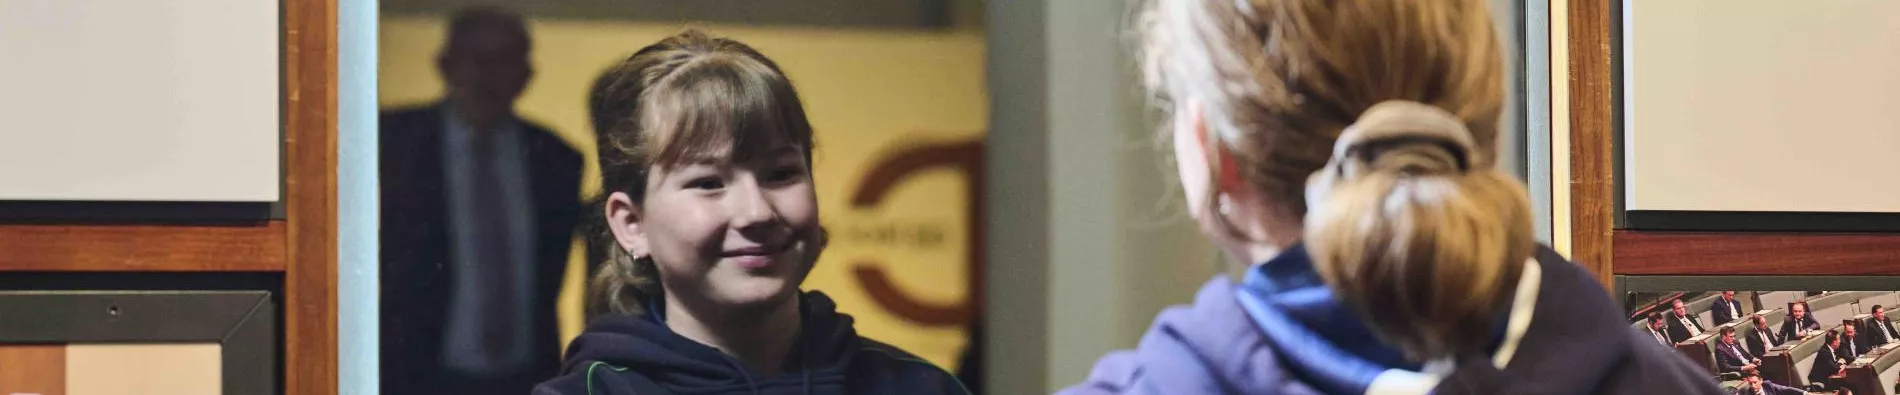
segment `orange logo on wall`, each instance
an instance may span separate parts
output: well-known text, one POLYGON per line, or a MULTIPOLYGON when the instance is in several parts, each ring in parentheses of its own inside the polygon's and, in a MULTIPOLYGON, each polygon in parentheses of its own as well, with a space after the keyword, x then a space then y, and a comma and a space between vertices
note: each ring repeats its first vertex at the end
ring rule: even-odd
MULTIPOLYGON (((859 188, 851 197, 850 206, 854 208, 869 208, 877 206, 889 192, 908 178, 926 170, 948 168, 962 175, 968 186, 966 200, 971 205, 965 216, 967 241, 965 247, 969 263, 966 267, 966 300, 956 303, 933 303, 913 296, 896 285, 886 271, 882 262, 862 260, 854 264, 852 271, 855 280, 869 295, 876 304, 900 318, 924 326, 958 326, 966 324, 974 315, 977 306, 982 306, 983 260, 982 214, 985 210, 983 197, 985 172, 982 140, 930 144, 909 147, 890 154, 873 165, 859 183, 859 188)), ((919 232, 918 239, 930 239, 930 232, 919 232)))

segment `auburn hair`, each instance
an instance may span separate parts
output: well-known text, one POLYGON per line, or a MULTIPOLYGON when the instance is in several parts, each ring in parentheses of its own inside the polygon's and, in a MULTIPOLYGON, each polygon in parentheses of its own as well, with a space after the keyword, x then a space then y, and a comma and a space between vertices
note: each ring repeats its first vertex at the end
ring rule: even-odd
MULTIPOLYGON (((1303 242, 1318 272, 1343 303, 1369 322, 1375 333, 1416 361, 1483 351, 1490 345, 1493 328, 1535 246, 1526 191, 1519 181, 1494 169, 1504 86, 1504 65, 1487 4, 1480 0, 1249 0, 1225 1, 1149 0, 1138 6, 1134 22, 1139 38, 1139 63, 1146 89, 1169 111, 1185 110, 1188 100, 1199 104, 1211 180, 1238 179, 1257 192, 1273 216, 1301 221, 1303 242)), ((1246 237, 1219 215, 1209 215, 1226 237, 1246 237)), ((1205 207, 1214 207, 1219 191, 1209 191, 1205 207)))

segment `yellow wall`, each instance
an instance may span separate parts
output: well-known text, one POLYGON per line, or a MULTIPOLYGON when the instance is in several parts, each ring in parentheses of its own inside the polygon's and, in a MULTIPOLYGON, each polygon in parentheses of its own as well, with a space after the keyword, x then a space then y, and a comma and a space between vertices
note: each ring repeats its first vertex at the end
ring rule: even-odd
MULTIPOLYGON (((940 169, 904 182, 875 210, 852 210, 846 202, 867 166, 892 150, 920 142, 981 139, 988 115, 984 83, 984 38, 981 29, 968 28, 943 31, 741 27, 711 25, 709 31, 746 42, 778 62, 798 87, 818 135, 815 170, 823 222, 834 232, 834 241, 804 287, 824 291, 839 302, 841 310, 856 317, 859 334, 896 345, 951 370, 966 341, 963 328, 924 328, 898 319, 874 305, 850 276, 851 265, 868 261, 882 262, 901 288, 928 301, 946 303, 965 299, 964 214, 969 207, 961 175, 940 169), (841 235, 892 224, 907 227, 923 226, 941 230, 946 242, 930 246, 887 245, 841 235)), ((525 117, 551 127, 589 157, 584 194, 598 193, 598 169, 594 167, 594 142, 585 118, 585 92, 599 72, 642 46, 679 30, 684 26, 603 21, 537 20, 530 25, 535 36, 533 60, 538 72, 517 109, 525 117)), ((439 16, 385 15, 380 24, 379 96, 383 108, 431 102, 440 95, 441 85, 432 63, 444 33, 439 16)), ((579 332, 580 265, 572 265, 562 300, 562 328, 564 340, 579 332)))

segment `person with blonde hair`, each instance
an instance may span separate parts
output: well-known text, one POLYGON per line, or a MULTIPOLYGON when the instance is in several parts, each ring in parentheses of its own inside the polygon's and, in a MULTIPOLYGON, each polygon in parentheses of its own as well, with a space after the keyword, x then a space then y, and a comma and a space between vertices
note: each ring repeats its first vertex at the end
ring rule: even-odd
POLYGON ((1479 0, 1149 0, 1135 13, 1144 85, 1172 117, 1164 134, 1170 137, 1191 216, 1245 270, 1239 283, 1219 275, 1204 285, 1191 305, 1162 311, 1135 350, 1105 355, 1086 381, 1061 392, 1067 394, 1625 394, 1720 394, 1711 377, 1647 336, 1627 329, 1619 310, 1591 274, 1534 241, 1526 190, 1517 180, 1495 169, 1505 67, 1486 2, 1479 0))
POLYGON ((536 387, 535 394, 968 394, 953 376, 928 362, 892 346, 858 336, 850 316, 838 312, 835 303, 821 292, 799 290, 828 241, 820 224, 811 167, 814 133, 792 83, 773 61, 739 41, 688 30, 641 49, 598 79, 590 95, 590 115, 596 131, 605 198, 600 216, 615 248, 593 279, 589 305, 598 314, 569 347, 561 376, 536 387))

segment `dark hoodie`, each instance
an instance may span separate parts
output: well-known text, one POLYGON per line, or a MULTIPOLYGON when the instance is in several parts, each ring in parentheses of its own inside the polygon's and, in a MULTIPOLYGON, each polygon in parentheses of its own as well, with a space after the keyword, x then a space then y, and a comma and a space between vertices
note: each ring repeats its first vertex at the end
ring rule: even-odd
POLYGON ((1627 328, 1616 306, 1590 274, 1544 247, 1534 257, 1541 270, 1528 326, 1507 365, 1499 370, 1489 358, 1460 358, 1435 387, 1417 391, 1373 391, 1371 383, 1387 370, 1412 371, 1418 368, 1396 360, 1394 351, 1371 335, 1358 318, 1340 306, 1316 275, 1303 249, 1297 246, 1252 270, 1241 285, 1220 276, 1204 285, 1191 306, 1171 308, 1161 313, 1135 350, 1113 353, 1101 359, 1085 382, 1060 392, 1067 395, 1173 394, 1377 394, 1382 393, 1493 394, 1719 394, 1715 381, 1680 355, 1627 328))
POLYGON ((891 346, 857 336, 851 316, 838 313, 834 302, 818 291, 801 294, 801 333, 782 374, 767 378, 715 348, 685 338, 665 327, 663 310, 640 316, 615 314, 599 317, 570 345, 562 375, 535 388, 535 395, 799 394, 969 394, 954 377, 929 362, 891 346))

